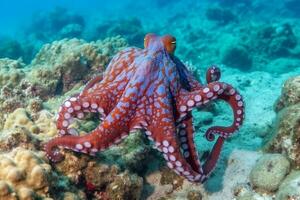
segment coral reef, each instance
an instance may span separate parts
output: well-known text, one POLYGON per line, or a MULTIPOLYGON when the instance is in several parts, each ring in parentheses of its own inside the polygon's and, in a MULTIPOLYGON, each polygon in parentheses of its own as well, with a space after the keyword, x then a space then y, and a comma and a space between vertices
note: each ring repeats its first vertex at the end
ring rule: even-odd
POLYGON ((293 165, 300 167, 300 150, 298 144, 300 140, 300 122, 299 124, 300 116, 300 108, 298 104, 291 106, 284 109, 279 112, 276 119, 275 125, 274 135, 270 142, 266 146, 267 151, 273 152, 277 152, 285 154, 292 162, 293 165))
POLYGON ((300 76, 288 79, 284 85, 281 96, 275 105, 275 110, 278 111, 276 119, 273 126, 274 128, 272 137, 268 143, 265 148, 268 152, 277 152, 285 154, 292 162, 293 166, 299 168, 300 166, 300 150, 299 146, 300 136, 300 108, 299 99, 300 95, 299 90, 299 77, 300 76))
POLYGON ((9 129, 19 128, 23 128, 27 130, 31 133, 35 134, 41 139, 43 139, 43 137, 52 137, 57 134, 56 133, 57 131, 53 114, 49 113, 47 110, 43 110, 39 112, 34 115, 30 115, 24 108, 19 108, 15 110, 15 111, 8 115, 4 125, 4 129, 8 130, 9 129))
POLYGON ((31 76, 37 79, 33 81, 38 82, 46 90, 48 94, 60 94, 69 90, 77 83, 82 80, 89 80, 93 75, 101 73, 108 62, 113 55, 122 48, 126 46, 126 42, 120 37, 115 37, 99 41, 88 43, 83 40, 75 39, 66 39, 47 44, 42 48, 31 63, 32 69, 31 76))
MULTIPOLYGON (((60 197, 64 195, 63 185, 60 186, 60 194, 55 192, 55 188, 59 188, 59 184, 57 184, 57 181, 61 181, 56 173, 54 172, 49 164, 47 164, 45 156, 40 152, 36 152, 28 150, 21 148, 16 148, 10 154, 0 155, 0 164, 1 168, 0 175, 0 198, 4 200, 18 199, 22 200, 33 199, 55 199, 60 197)), ((85 195, 80 191, 72 194, 79 198, 85 195)), ((68 189, 71 191, 71 188, 68 189)))
POLYGON ((283 109, 283 108, 291 106, 300 103, 300 76, 295 76, 297 77, 292 77, 287 80, 284 84, 281 93, 281 95, 278 100, 275 104, 275 111, 277 112, 283 109))
POLYGON ((1 88, 0 99, 0 129, 2 129, 8 114, 19 108, 27 108, 31 111, 36 112, 43 108, 42 102, 54 96, 70 90, 76 84, 81 86, 95 75, 101 74, 111 58, 115 53, 126 46, 128 44, 120 36, 99 41, 88 43, 83 40, 76 39, 56 41, 51 44, 47 44, 43 47, 29 66, 25 66, 20 60, 0 59, 0 84, 1 88))
POLYGON ((65 160, 59 163, 55 166, 56 170, 62 173, 68 177, 72 182, 78 185, 84 181, 87 192, 91 195, 99 199, 107 197, 111 199, 119 200, 126 199, 140 199, 141 192, 143 187, 143 182, 142 178, 134 174, 129 173, 128 171, 122 172, 120 170, 117 166, 110 166, 106 164, 99 163, 96 158, 92 160, 88 157, 83 155, 79 157, 73 154, 69 153, 65 153, 65 160))
POLYGON ((6 58, 2 58, 1 60, 0 58, 0 85, 2 89, 5 86, 10 86, 14 87, 18 85, 21 80, 25 77, 25 73, 24 70, 25 64, 20 60, 14 60, 6 58))

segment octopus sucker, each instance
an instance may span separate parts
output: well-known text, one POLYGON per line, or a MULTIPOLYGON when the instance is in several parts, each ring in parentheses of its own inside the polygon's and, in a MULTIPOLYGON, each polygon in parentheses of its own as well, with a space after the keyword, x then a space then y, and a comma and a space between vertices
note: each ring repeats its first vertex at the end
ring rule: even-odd
POLYGON ((119 143, 132 132, 141 129, 149 140, 153 142, 153 147, 162 153, 168 167, 176 173, 192 182, 204 182, 212 172, 216 165, 225 140, 237 131, 243 123, 244 117, 244 102, 242 96, 233 86, 219 81, 221 77, 221 70, 215 65, 209 67, 206 73, 206 84, 197 81, 182 62, 175 56, 176 44, 176 38, 170 35, 160 36, 153 34, 146 34, 143 49, 133 47, 125 49, 113 57, 106 70, 103 77, 99 76, 91 80, 81 92, 65 100, 59 109, 57 121, 57 128, 60 136, 49 141, 45 146, 47 157, 55 163, 65 158, 59 149, 69 149, 82 153, 93 155, 119 143), (215 126, 208 129, 205 135, 208 141, 216 141, 204 164, 200 162, 194 139, 194 133, 192 109, 205 106, 209 103, 218 100, 222 100, 228 103, 232 108, 234 117, 231 126, 227 127, 215 126), (81 136, 70 126, 75 118, 82 119, 86 112, 99 112, 102 120, 98 127, 86 135, 81 136))

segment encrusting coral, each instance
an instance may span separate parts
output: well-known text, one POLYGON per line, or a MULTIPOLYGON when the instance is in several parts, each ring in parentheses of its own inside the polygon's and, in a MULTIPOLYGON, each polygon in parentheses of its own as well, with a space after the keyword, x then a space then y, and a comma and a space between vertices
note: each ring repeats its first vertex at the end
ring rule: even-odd
POLYGON ((281 153, 287 156, 291 161, 293 167, 300 168, 300 146, 299 148, 300 135, 300 89, 299 91, 300 76, 298 76, 287 80, 282 90, 282 94, 275 106, 275 110, 279 111, 276 118, 274 125, 274 129, 272 139, 268 143, 265 148, 268 152, 276 152, 281 153))
POLYGON ((96 73, 101 73, 111 57, 115 53, 127 45, 124 39, 120 37, 115 37, 113 38, 108 38, 102 41, 99 41, 87 43, 86 41, 77 39, 65 39, 58 41, 54 41, 53 43, 44 45, 31 63, 32 69, 31 75, 34 79, 34 81, 40 83, 42 88, 48 90, 49 94, 60 94, 61 92, 65 92, 69 90, 77 83, 82 80, 89 79, 96 73))
POLYGON ((128 45, 124 38, 118 37, 109 38, 89 43, 83 40, 75 39, 66 39, 54 42, 50 44, 45 44, 36 56, 30 65, 26 67, 22 60, 0 59, 0 84, 1 88, 0 97, 0 130, 3 128, 4 122, 8 114, 19 108, 24 108, 28 107, 31 111, 37 112, 43 108, 42 102, 47 100, 51 97, 61 94, 72 89, 75 84, 81 86, 95 75, 101 75, 105 67, 113 55, 118 51, 128 45))

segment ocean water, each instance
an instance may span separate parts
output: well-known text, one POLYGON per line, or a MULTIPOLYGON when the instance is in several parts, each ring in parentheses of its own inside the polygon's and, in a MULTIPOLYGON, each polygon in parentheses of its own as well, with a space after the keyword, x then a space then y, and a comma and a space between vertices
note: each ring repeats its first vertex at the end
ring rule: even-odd
MULTIPOLYGON (((17 1, 1 0, 0 8, 0 167, 0 200, 12 199, 14 195, 21 199, 103 199, 192 199, 229 200, 234 199, 275 200, 300 199, 299 186, 294 188, 295 193, 287 191, 283 186, 291 184, 284 179, 292 174, 295 180, 300 181, 300 176, 295 176, 290 172, 299 170, 299 158, 293 149, 297 149, 297 138, 300 134, 297 130, 300 118, 299 108, 300 90, 299 78, 300 74, 300 3, 296 0, 273 1, 252 0, 147 0, 143 1, 127 0, 89 0, 17 1), (142 133, 130 137, 117 146, 98 154, 94 157, 64 149, 65 161, 56 163, 47 158, 43 146, 60 133, 57 117, 61 112, 60 105, 66 105, 65 100, 81 92, 86 84, 96 76, 102 75, 113 56, 126 47, 144 48, 144 38, 147 33, 162 35, 170 34, 176 38, 176 49, 174 53, 196 79, 205 87, 206 81, 206 70, 213 65, 217 65, 221 71, 221 81, 232 85, 243 97, 245 109, 245 120, 239 130, 225 141, 215 169, 203 184, 190 182, 182 176, 178 176, 168 168, 162 154, 152 148, 153 142, 142 133), (42 169, 34 175, 32 166, 19 161, 25 151, 33 157, 30 162, 42 169), (292 79, 296 81, 288 88, 283 90, 285 82, 292 79), (273 140, 281 133, 286 133, 285 139, 273 140), (284 122, 291 112, 291 123, 285 126, 284 122), (265 156, 269 156, 264 165, 258 161, 265 156), (36 181, 36 186, 31 180, 34 176, 43 178, 36 181), (279 161, 273 157, 279 154, 283 156, 279 161), (6 164, 6 158, 15 164, 6 164), (261 175, 256 175, 256 171, 262 171, 261 175), (11 169, 3 166, 16 166, 11 169), (113 165, 117 166, 118 170, 113 169, 113 165), (275 149, 275 145, 283 147, 275 149)), ((216 101, 192 110, 194 130, 194 143, 202 164, 206 160, 215 142, 208 141, 205 137, 206 130, 213 126, 231 126, 233 119, 232 108, 225 101, 216 101)), ((101 124, 101 115, 92 114, 83 120, 77 120, 73 125, 82 134, 87 134, 101 124)), ((164 137, 164 132, 159 137, 164 137)))

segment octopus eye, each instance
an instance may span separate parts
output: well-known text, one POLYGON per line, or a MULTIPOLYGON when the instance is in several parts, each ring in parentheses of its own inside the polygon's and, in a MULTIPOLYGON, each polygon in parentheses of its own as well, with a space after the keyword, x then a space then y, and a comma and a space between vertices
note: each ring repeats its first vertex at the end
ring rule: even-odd
POLYGON ((171 44, 176 44, 176 41, 172 41, 171 44))

